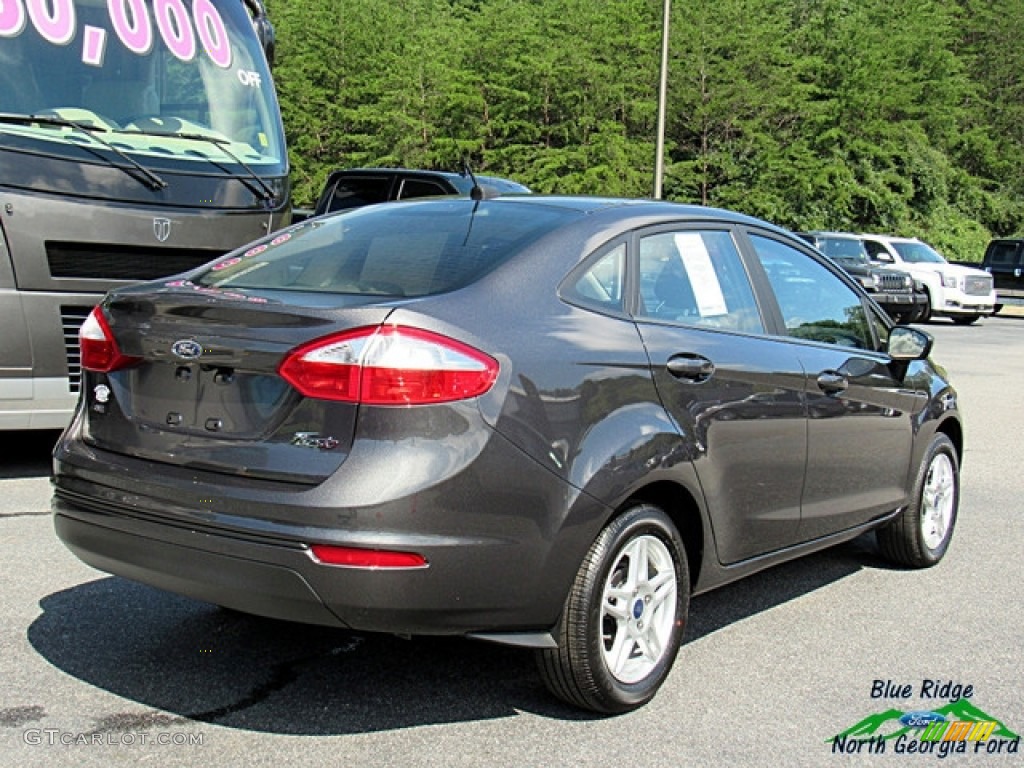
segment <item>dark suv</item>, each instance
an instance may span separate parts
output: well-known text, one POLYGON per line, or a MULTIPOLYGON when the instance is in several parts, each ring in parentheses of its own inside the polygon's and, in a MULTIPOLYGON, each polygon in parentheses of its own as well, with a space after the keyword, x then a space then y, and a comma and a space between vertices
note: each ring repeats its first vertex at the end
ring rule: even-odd
POLYGON ((996 312, 1000 311, 1005 304, 1024 305, 1024 239, 995 239, 990 242, 986 249, 981 267, 992 275, 997 295, 996 312))
POLYGON ((905 272, 876 265, 870 259, 860 238, 853 234, 826 232, 803 232, 797 234, 828 256, 859 282, 877 303, 898 323, 914 322, 922 317, 927 307, 927 297, 923 292, 916 290, 913 278, 905 272))
POLYGON ((360 168, 337 170, 330 174, 315 208, 314 215, 383 202, 406 199, 450 195, 469 196, 476 181, 488 197, 497 194, 531 193, 531 189, 512 180, 484 175, 431 170, 416 170, 400 168, 360 168))

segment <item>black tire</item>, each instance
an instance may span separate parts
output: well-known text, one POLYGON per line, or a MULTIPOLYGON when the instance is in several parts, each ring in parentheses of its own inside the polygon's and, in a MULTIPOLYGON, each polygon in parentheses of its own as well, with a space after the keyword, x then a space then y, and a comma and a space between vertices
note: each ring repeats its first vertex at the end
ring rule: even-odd
POLYGON ((925 323, 929 322, 932 317, 932 299, 930 293, 926 289, 924 293, 927 300, 922 308, 921 308, 918 322, 925 323))
POLYGON ((558 636, 558 648, 537 651, 538 668, 546 685, 554 695, 575 706, 603 714, 623 713, 644 705, 656 694, 672 667, 683 637, 690 596, 690 583, 686 553, 678 531, 668 516, 655 506, 644 504, 632 507, 614 519, 597 537, 580 567, 567 599, 558 636))
POLYGON ((1000 313, 1003 308, 1004 305, 996 303, 994 306, 993 314, 995 315, 1000 313))
POLYGON ((881 553, 893 563, 914 568, 932 567, 943 558, 951 541, 958 513, 960 486, 958 455, 952 442, 945 434, 937 433, 924 455, 916 477, 911 504, 892 521, 876 532, 881 553))

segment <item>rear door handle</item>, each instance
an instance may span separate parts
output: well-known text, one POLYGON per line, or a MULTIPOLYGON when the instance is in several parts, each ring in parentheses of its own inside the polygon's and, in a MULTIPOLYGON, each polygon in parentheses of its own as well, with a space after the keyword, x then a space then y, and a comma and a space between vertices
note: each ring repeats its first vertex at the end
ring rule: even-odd
POLYGON ((708 380, 715 373, 715 367, 712 361, 699 355, 683 354, 671 357, 666 363, 666 367, 670 374, 677 378, 701 382, 708 380))
POLYGON ((844 391, 849 387, 849 382, 846 376, 836 371, 824 371, 818 375, 817 380, 818 387, 827 394, 836 394, 844 391))

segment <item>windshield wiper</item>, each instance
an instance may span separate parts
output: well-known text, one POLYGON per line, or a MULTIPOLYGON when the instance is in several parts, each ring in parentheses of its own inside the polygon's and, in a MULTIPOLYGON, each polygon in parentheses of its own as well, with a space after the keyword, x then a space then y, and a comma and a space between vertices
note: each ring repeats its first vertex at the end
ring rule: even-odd
POLYGON ((70 128, 78 131, 97 143, 112 151, 142 176, 141 180, 128 169, 106 159, 110 165, 123 171, 152 190, 159 190, 168 187, 167 182, 155 173, 136 161, 124 152, 95 133, 104 129, 82 123, 54 116, 49 116, 26 114, 0 113, 0 122, 19 125, 41 125, 70 128))
POLYGON ((272 188, 247 164, 226 146, 232 143, 229 139, 205 135, 200 133, 176 131, 155 131, 125 130, 120 133, 173 138, 189 140, 213 144, 233 161, 246 171, 248 177, 233 173, 208 155, 202 155, 208 162, 229 173, 241 182, 265 204, 273 203, 276 197, 272 188))

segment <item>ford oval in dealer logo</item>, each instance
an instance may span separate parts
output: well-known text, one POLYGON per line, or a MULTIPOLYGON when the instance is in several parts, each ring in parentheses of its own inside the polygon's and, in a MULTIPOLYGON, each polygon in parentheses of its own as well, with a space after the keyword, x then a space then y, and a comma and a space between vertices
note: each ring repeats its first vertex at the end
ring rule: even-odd
POLYGON ((194 360, 199 358, 203 352, 203 348, 201 344, 193 339, 183 339, 174 342, 171 348, 171 352, 177 357, 184 360, 194 360))
POLYGON ((905 714, 899 718, 899 722, 904 725, 913 728, 923 728, 935 722, 945 722, 947 717, 936 712, 928 711, 913 711, 905 714))

